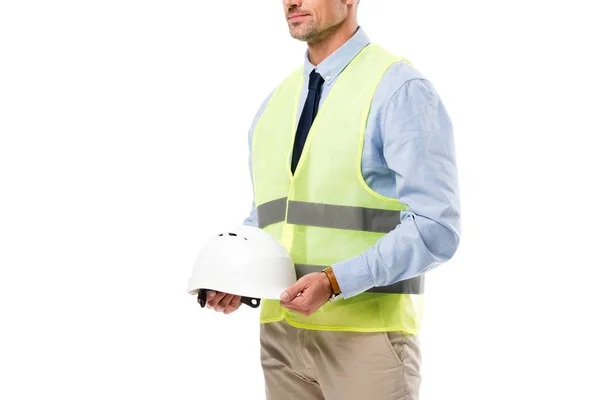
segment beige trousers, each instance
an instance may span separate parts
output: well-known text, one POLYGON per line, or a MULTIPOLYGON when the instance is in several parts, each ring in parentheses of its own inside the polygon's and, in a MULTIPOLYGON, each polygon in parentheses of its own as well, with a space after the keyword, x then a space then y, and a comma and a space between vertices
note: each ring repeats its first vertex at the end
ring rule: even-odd
POLYGON ((325 331, 302 329, 291 326, 285 319, 281 321, 268 323, 260 325, 261 361, 264 374, 267 400, 387 400, 417 400, 421 378, 420 373, 421 355, 417 336, 409 336, 397 331, 389 332, 371 332, 325 331))

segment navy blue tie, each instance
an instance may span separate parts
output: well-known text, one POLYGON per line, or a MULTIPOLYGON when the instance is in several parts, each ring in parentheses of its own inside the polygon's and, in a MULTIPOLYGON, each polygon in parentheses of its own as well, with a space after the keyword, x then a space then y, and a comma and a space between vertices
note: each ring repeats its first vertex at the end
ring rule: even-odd
POLYGON ((294 174, 296 168, 310 129, 316 116, 320 97, 321 88, 324 80, 320 74, 313 70, 310 74, 308 89, 309 88, 308 94, 298 125, 295 137, 291 167, 292 174, 294 174))

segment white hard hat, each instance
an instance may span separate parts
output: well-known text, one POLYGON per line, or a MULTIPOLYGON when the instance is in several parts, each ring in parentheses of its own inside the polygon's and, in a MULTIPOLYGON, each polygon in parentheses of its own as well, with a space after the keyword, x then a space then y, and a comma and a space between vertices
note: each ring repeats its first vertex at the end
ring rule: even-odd
POLYGON ((262 229, 244 225, 230 231, 222 233, 211 238, 204 246, 197 257, 188 285, 188 292, 193 295, 198 295, 198 299, 203 307, 200 296, 208 290, 214 290, 241 296, 244 303, 252 307, 257 307, 261 299, 279 299, 281 292, 295 283, 297 279, 293 260, 285 248, 274 238, 262 229))

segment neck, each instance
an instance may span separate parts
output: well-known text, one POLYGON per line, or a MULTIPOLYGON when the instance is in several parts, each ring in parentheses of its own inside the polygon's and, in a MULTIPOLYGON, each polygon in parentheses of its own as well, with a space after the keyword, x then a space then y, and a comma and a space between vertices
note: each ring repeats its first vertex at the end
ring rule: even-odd
POLYGON ((313 65, 317 65, 334 52, 351 38, 356 32, 358 28, 358 22, 347 20, 334 28, 336 29, 323 37, 307 43, 308 47, 308 56, 310 61, 313 65))

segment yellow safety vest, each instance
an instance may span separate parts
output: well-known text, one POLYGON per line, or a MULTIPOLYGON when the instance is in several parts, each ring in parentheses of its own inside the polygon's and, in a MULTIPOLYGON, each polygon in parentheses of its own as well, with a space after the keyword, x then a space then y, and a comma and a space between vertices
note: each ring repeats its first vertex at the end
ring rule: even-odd
MULTIPOLYGON (((297 278, 338 262, 354 257, 374 245, 383 235, 392 230, 400 223, 400 212, 409 207, 395 199, 382 196, 368 187, 361 174, 361 159, 366 123, 375 89, 385 72, 393 63, 406 60, 396 57, 377 45, 368 44, 349 64, 340 75, 315 118, 295 173, 291 174, 290 163, 296 128, 296 117, 303 80, 302 67, 296 70, 278 86, 256 125, 252 142, 252 171, 259 226, 281 242, 292 256, 296 266, 297 278)), ((398 330, 417 335, 421 324, 424 280, 422 276, 384 287, 376 287, 350 298, 328 302, 309 317, 280 306, 279 300, 263 299, 260 314, 260 323, 266 323, 286 319, 291 325, 302 328, 328 330, 373 331, 398 330)))

